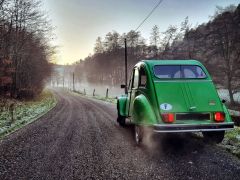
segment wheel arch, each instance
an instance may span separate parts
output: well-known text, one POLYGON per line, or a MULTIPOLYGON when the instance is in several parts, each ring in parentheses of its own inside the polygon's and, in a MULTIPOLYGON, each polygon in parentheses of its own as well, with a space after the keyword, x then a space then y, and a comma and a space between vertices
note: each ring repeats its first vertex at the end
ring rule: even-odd
POLYGON ((120 115, 126 117, 127 115, 126 109, 127 97, 125 96, 121 96, 117 98, 117 105, 118 115, 120 115))
POLYGON ((133 106, 133 123, 135 124, 146 125, 150 125, 157 124, 158 122, 158 121, 155 114, 153 109, 150 103, 147 98, 143 95, 139 95, 134 99, 133 106))

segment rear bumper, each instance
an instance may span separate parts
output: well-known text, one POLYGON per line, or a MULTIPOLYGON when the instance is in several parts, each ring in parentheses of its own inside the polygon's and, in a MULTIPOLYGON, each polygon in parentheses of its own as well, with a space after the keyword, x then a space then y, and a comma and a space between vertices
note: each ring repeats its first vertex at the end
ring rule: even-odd
POLYGON ((195 125, 171 124, 164 125, 160 124, 157 124, 153 125, 153 131, 156 132, 162 133, 181 132, 194 132, 211 131, 219 131, 230 130, 234 128, 234 123, 232 122, 228 122, 230 123, 207 124, 195 125))

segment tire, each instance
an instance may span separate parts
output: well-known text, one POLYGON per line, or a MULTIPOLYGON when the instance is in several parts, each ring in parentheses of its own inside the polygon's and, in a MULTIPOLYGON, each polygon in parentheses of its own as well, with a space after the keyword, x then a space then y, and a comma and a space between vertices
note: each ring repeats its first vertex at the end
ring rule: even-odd
POLYGON ((211 132, 202 132, 204 139, 205 140, 208 142, 217 143, 221 143, 224 138, 225 131, 211 131, 213 132, 209 131, 211 132))
POLYGON ((126 125, 126 117, 120 115, 119 110, 119 102, 117 102, 117 107, 118 113, 117 122, 118 122, 120 126, 125 127, 126 125))
POLYGON ((143 130, 141 126, 135 125, 134 130, 134 136, 136 144, 139 145, 142 143, 143 137, 143 130))
POLYGON ((124 116, 118 115, 117 122, 118 122, 120 126, 125 127, 126 125, 126 118, 124 116))

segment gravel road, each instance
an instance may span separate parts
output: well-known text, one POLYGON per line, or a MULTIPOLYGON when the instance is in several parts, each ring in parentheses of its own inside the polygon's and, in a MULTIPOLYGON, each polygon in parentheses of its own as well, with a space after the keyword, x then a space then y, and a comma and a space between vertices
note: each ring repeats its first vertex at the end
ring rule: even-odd
POLYGON ((59 102, 55 108, 35 122, 27 126, 5 138, 0 141, 0 179, 57 179, 132 179, 196 179, 240 179, 240 160, 223 150, 219 147, 214 145, 205 144, 202 139, 188 134, 184 134, 172 136, 160 135, 155 136, 144 145, 138 148, 134 142, 131 126, 125 128, 119 127, 116 121, 116 112, 115 105, 101 101, 89 99, 60 90, 54 90, 59 102))

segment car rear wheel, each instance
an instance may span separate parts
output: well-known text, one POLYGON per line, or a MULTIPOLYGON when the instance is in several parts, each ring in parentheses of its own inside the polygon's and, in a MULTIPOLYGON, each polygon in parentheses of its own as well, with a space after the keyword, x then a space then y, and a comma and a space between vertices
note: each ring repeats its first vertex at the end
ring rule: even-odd
POLYGON ((135 126, 135 141, 137 145, 140 145, 143 139, 143 130, 140 126, 136 125, 135 126))
POLYGON ((212 132, 202 132, 203 135, 205 140, 209 142, 217 143, 221 143, 224 138, 225 131, 214 131, 212 132))

